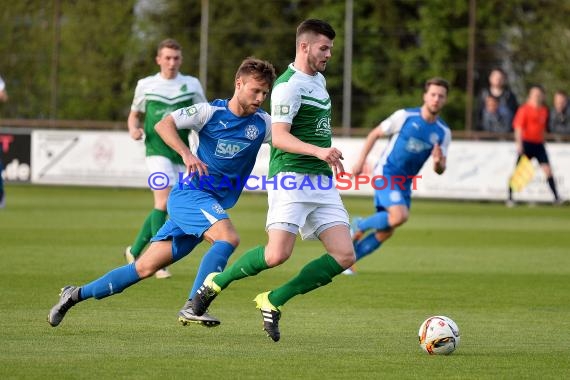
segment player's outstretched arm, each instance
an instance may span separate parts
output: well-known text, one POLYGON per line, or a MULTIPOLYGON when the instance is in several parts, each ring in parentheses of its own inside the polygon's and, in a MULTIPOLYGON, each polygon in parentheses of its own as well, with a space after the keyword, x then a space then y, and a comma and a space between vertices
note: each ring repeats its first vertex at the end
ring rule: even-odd
POLYGON ((359 157, 357 161, 354 165, 352 169, 352 174, 356 176, 361 174, 368 155, 373 148, 377 140, 385 135, 379 125, 372 130, 368 134, 365 141, 364 145, 361 150, 359 157))
POLYGON ((182 158, 189 173, 192 172, 197 172, 200 176, 209 174, 208 173, 207 165, 191 153, 189 146, 182 140, 178 134, 174 119, 170 114, 155 125, 155 129, 156 131, 166 144, 176 151, 182 158))
POLYGON ((435 144, 433 149, 432 150, 432 157, 434 165, 434 170, 437 174, 441 174, 445 171, 446 165, 446 159, 442 152, 441 148, 439 144, 435 144))

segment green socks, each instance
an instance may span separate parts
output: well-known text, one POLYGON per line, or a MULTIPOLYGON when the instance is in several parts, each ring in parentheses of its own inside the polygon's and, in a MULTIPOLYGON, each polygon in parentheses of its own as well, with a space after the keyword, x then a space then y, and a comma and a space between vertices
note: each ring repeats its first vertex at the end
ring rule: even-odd
POLYGON ((336 261, 333 257, 328 254, 324 255, 310 262, 302 268, 298 275, 280 287, 270 292, 269 296, 269 300, 274 306, 279 307, 286 303, 290 299, 297 295, 306 293, 317 288, 325 285, 331 282, 333 277, 339 274, 344 270, 336 261))
POLYGON ((247 251, 236 260, 232 265, 228 267, 221 273, 215 276, 213 280, 221 289, 225 289, 232 281, 247 277, 256 275, 260 272, 269 268, 264 257, 264 246, 258 246, 247 251))
MULTIPOLYGON (((328 254, 324 255, 310 262, 302 268, 298 275, 280 287, 272 291, 269 295, 269 300, 274 306, 279 307, 295 296, 300 294, 304 294, 321 286, 323 286, 331 282, 333 277, 339 274, 344 270, 336 261, 333 257, 328 254)), ((233 281, 256 275, 260 272, 268 268, 264 255, 264 247, 257 246, 244 253, 230 266, 226 268, 223 272, 215 276, 213 280, 221 289, 225 289, 233 281)))
POLYGON ((162 226, 166 220, 167 214, 168 212, 156 209, 153 209, 148 215, 143 224, 134 242, 131 247, 131 252, 135 258, 139 256, 150 240, 158 231, 162 226))

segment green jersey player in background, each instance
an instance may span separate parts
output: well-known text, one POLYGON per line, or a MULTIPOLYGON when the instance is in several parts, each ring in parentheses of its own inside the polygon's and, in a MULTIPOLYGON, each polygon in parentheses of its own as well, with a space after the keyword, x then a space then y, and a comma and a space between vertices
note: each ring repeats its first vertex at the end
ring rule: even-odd
MULTIPOLYGON (((169 186, 163 189, 153 189, 154 204, 153 208, 146 218, 134 242, 124 251, 128 263, 134 262, 143 251, 150 240, 164 224, 167 216, 166 205, 171 186, 175 184, 179 173, 185 171, 184 163, 179 155, 161 139, 154 129, 155 124, 174 110, 206 101, 204 91, 197 78, 181 74, 179 70, 182 63, 182 53, 180 44, 172 39, 165 39, 158 45, 156 62, 160 67, 160 73, 139 80, 136 87, 133 101, 128 119, 128 128, 130 136, 135 140, 144 139, 146 154, 146 164, 150 173, 163 173, 169 177, 169 186)), ((178 132, 183 141, 187 142, 194 153, 197 147, 197 138, 187 130, 179 130, 178 132)), ((167 268, 163 268, 155 273, 156 278, 169 278, 170 274, 167 268)))
POLYGON ((266 224, 268 244, 250 249, 221 273, 210 273, 192 300, 193 311, 198 315, 204 314, 215 297, 233 281, 249 276, 253 276, 266 269, 280 265, 291 256, 298 232, 304 240, 319 238, 327 253, 305 265, 295 277, 276 289, 258 294, 255 301, 262 314, 264 329, 273 342, 281 339, 278 324, 281 314, 281 306, 296 295, 304 294, 326 284, 354 263, 355 255, 349 231, 349 219, 337 189, 332 182, 331 174, 343 173, 342 153, 331 145, 331 103, 323 73, 331 56, 335 31, 329 24, 320 20, 308 19, 297 27, 295 60, 279 78, 273 88, 271 98, 272 122, 272 146, 269 169, 269 176, 274 184, 267 187, 269 207, 266 224), (285 182, 298 184, 296 186, 282 186, 285 182), (298 186, 302 183, 313 184, 306 186, 298 186))

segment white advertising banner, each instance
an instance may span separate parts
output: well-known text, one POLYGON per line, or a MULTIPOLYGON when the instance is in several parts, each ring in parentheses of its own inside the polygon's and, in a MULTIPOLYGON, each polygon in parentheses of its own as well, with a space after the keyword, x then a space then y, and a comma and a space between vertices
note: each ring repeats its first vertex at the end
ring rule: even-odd
POLYGON ((70 131, 47 130, 34 130, 32 134, 31 160, 32 164, 32 182, 44 184, 58 184, 108 186, 142 187, 147 186, 148 173, 145 162, 144 142, 132 140, 126 131, 70 131))
MULTIPOLYGON (((32 183, 132 187, 148 187, 149 174, 144 161, 144 143, 132 140, 126 131, 70 131, 36 130, 32 133, 32 183)), ((416 188, 413 192, 413 197, 483 200, 505 200, 507 196, 508 182, 515 165, 516 155, 514 142, 452 141, 449 149, 446 172, 440 176, 433 172, 431 159, 426 163, 416 179, 416 188)), ((547 143, 546 147, 559 191, 563 199, 570 199, 570 144, 558 143, 547 143)), ((371 182, 374 165, 389 140, 378 140, 369 156, 362 177, 338 181, 337 186, 342 194, 371 196, 374 191, 371 182)), ((515 200, 526 201, 548 202, 552 200, 552 195, 537 162, 533 159, 536 175, 527 187, 515 195, 515 200)), ((351 171, 364 143, 364 138, 334 138, 333 145, 341 150, 344 156, 343 164, 347 173, 351 171)), ((258 155, 258 159, 252 173, 253 178, 261 178, 267 175, 269 158, 269 146, 264 144, 258 155)), ((263 181, 259 179, 249 179, 245 190, 264 190, 263 181)))
MULTIPOLYGON (((450 145, 447 160, 447 168, 444 174, 438 176, 433 170, 433 165, 430 158, 425 164, 416 180, 417 187, 413 192, 414 197, 482 200, 506 200, 508 192, 508 181, 515 168, 516 154, 514 142, 452 141, 450 145)), ((559 193, 563 199, 570 200, 570 144, 560 143, 547 143, 546 148, 553 171, 559 193)), ((526 188, 514 195, 514 200, 525 201, 550 202, 553 198, 545 177, 536 160, 532 160, 536 175, 526 188)), ((345 169, 350 172, 364 142, 364 139, 336 138, 332 144, 343 152, 345 169)), ((388 140, 379 140, 368 157, 363 176, 359 182, 364 182, 367 177, 372 178, 373 168, 388 140)), ((351 194, 372 195, 374 190, 370 184, 359 184, 353 179, 350 186, 343 180, 336 185, 341 187, 341 193, 351 194)))

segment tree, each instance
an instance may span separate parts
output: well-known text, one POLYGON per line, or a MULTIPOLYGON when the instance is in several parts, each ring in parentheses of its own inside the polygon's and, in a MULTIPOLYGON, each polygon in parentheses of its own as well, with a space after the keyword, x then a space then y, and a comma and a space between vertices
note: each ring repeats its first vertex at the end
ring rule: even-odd
MULTIPOLYGON (((201 8, 199 0, 129 0, 125 1, 53 0, 19 0, 4 6, 0 15, 0 73, 7 82, 11 100, 0 109, 3 118, 52 118, 52 104, 57 104, 56 118, 123 121, 127 117, 137 79, 158 72, 154 59, 158 42, 167 37, 176 38, 183 46, 183 73, 198 76, 199 69, 201 8), (53 83, 57 83, 57 99, 53 99, 53 83), (54 17, 59 6, 61 17, 54 17), (56 25, 60 32, 56 39, 56 25)), ((396 109, 420 104, 424 81, 433 76, 441 76, 451 81, 450 101, 443 118, 454 128, 463 129, 468 33, 468 2, 464 0, 355 0, 354 5, 352 108, 352 125, 356 127, 372 127, 396 109)), ((342 105, 345 0, 306 0, 238 1, 210 0, 207 97, 211 99, 231 96, 236 66, 249 55, 271 61, 281 73, 293 59, 295 52, 295 27, 304 19, 312 17, 328 20, 337 30, 332 59, 326 71, 327 84, 333 103, 333 125, 340 125, 342 105)), ((570 3, 539 0, 478 0, 476 4, 476 92, 485 84, 489 70, 498 65, 506 69, 517 96, 524 97, 529 83, 543 83, 549 94, 559 87, 567 89, 570 85, 570 72, 565 69, 570 58, 570 37, 570 30, 564 16, 570 12, 570 3)))
POLYGON ((59 68, 58 117, 68 119, 125 120, 128 114, 130 102, 132 101, 132 90, 125 81, 126 75, 125 58, 129 53, 129 43, 133 27, 133 1, 99 0, 101 1, 84 1, 62 2, 60 63, 59 68))
POLYGON ((53 3, 37 0, 10 2, 9 6, 4 5, 0 18, 0 58, 0 72, 5 81, 10 97, 9 103, 3 105, 0 111, 3 117, 41 118, 49 117, 50 111, 49 105, 50 93, 50 67, 53 36, 51 20, 53 15, 53 3))

